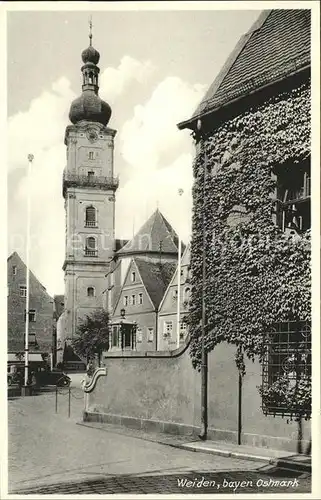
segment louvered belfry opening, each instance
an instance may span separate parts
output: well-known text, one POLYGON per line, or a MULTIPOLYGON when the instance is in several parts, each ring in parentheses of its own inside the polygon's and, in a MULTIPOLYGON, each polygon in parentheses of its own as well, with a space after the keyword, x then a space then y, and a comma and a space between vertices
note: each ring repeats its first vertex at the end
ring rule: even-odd
POLYGON ((92 206, 86 208, 86 226, 89 227, 94 227, 97 225, 96 216, 96 209, 92 206))
POLYGON ((88 237, 86 240, 85 255, 88 256, 97 256, 97 254, 96 239, 93 237, 88 237))

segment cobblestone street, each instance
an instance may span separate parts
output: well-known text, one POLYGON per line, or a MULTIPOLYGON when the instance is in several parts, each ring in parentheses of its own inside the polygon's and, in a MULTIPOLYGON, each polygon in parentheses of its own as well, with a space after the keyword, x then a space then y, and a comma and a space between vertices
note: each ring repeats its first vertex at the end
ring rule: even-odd
POLYGON ((71 393, 71 415, 68 419, 68 391, 63 388, 58 396, 58 412, 55 414, 55 393, 50 391, 24 398, 11 398, 8 403, 9 425, 9 451, 8 468, 10 493, 58 494, 159 493, 209 493, 256 492, 260 491, 277 493, 281 492, 294 493, 310 491, 310 480, 307 476, 298 478, 281 475, 275 470, 269 471, 262 463, 240 459, 191 452, 137 437, 128 433, 110 429, 106 431, 77 425, 81 418, 83 399, 81 389, 73 387, 71 393), (271 477, 279 483, 268 483, 271 477), (284 481, 292 481, 285 485, 284 481))

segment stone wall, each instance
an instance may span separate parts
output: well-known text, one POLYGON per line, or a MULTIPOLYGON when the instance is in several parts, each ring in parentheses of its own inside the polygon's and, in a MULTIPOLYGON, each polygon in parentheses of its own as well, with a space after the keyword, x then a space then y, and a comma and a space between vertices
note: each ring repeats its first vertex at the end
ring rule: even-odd
MULTIPOLYGON (((83 419, 110 422, 135 427, 196 436, 200 430, 201 420, 201 378, 199 373, 192 368, 187 346, 179 350, 169 352, 141 353, 110 353, 105 358, 108 375, 99 379, 95 388, 88 396, 88 407, 83 419)), ((282 449, 295 453, 297 444, 297 422, 287 422, 280 417, 265 417, 260 407, 260 399, 257 388, 261 380, 259 363, 248 362, 247 373, 243 380, 241 402, 241 419, 239 415, 239 378, 234 359, 235 348, 227 344, 219 344, 209 356, 208 383, 208 438, 218 440, 223 440, 237 443, 240 434, 242 444, 282 449)), ((306 446, 310 437, 310 425, 304 421, 303 436, 306 446)))

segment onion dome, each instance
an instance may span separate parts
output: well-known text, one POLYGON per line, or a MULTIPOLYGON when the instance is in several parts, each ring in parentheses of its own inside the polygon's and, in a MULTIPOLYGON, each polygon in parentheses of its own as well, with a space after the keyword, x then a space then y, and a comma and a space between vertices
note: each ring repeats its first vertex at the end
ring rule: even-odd
POLYGON ((82 52, 82 59, 84 64, 81 69, 83 76, 82 95, 73 101, 70 108, 69 117, 70 120, 74 125, 81 121, 97 122, 105 126, 108 124, 112 112, 109 104, 104 101, 99 97, 98 92, 99 87, 98 84, 99 67, 97 66, 100 56, 99 52, 92 46, 92 33, 91 31, 92 25, 90 21, 90 32, 89 37, 90 43, 89 47, 82 52))
POLYGON ((70 121, 74 124, 84 120, 94 122, 100 123, 105 126, 108 124, 112 112, 110 106, 104 101, 92 90, 85 90, 82 95, 74 100, 71 105, 69 116, 70 121))
POLYGON ((89 62, 94 64, 97 65, 99 61, 100 57, 100 55, 98 51, 91 45, 83 51, 81 56, 83 61, 85 64, 89 62))

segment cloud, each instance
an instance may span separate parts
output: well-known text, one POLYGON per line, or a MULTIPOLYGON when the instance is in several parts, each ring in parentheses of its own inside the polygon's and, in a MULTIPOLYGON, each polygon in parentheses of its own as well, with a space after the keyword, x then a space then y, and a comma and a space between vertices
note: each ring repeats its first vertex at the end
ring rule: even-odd
POLYGON ((109 100, 113 100, 125 92, 131 83, 135 82, 142 84, 149 80, 150 77, 153 73, 155 68, 150 61, 141 62, 127 55, 122 57, 118 68, 114 68, 110 67, 105 69, 102 73, 100 79, 100 93, 102 97, 109 100))
POLYGON ((179 232, 185 242, 190 238, 191 228, 191 211, 192 203, 191 190, 193 182, 192 168, 191 167, 193 159, 192 155, 188 153, 182 154, 170 165, 161 169, 148 172, 140 172, 129 180, 124 187, 119 188, 116 197, 116 233, 119 238, 130 238, 133 234, 133 228, 136 233, 144 223, 158 207, 171 224, 176 231, 179 232), (179 197, 178 190, 183 188, 183 194, 179 197))
POLYGON ((59 144, 63 147, 64 130, 68 122, 68 114, 71 101, 76 97, 70 87, 70 83, 64 76, 57 81, 53 83, 49 91, 45 91, 39 96, 31 101, 29 109, 25 112, 20 112, 9 118, 8 125, 8 134, 9 142, 8 146, 9 168, 12 169, 25 166, 28 153, 38 154, 41 151, 48 149, 54 145, 59 144))
POLYGON ((149 100, 144 104, 135 106, 133 117, 124 124, 120 135, 122 155, 127 162, 138 170, 148 170, 160 168, 170 160, 191 146, 191 142, 186 134, 177 129, 177 123, 189 117, 200 100, 206 87, 198 84, 191 85, 176 77, 167 77, 155 88, 149 100))
POLYGON ((130 179, 118 190, 116 208, 116 233, 120 238, 132 237, 133 224, 136 232, 158 206, 163 213, 186 242, 189 238, 191 231, 191 218, 192 198, 191 191, 193 180, 192 174, 193 150, 192 141, 188 134, 177 129, 177 123, 190 117, 205 92, 205 86, 198 84, 192 85, 176 77, 167 77, 156 86, 148 100, 143 104, 135 106, 132 117, 124 124, 120 132, 121 154, 129 165, 130 179), (183 189, 184 193, 181 198, 177 195, 179 187, 183 189))

